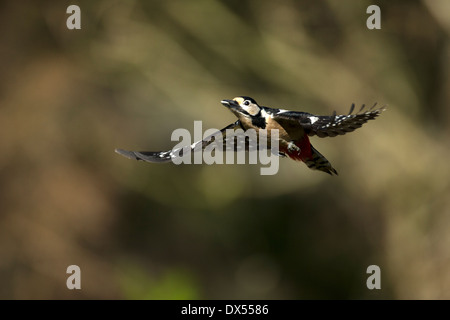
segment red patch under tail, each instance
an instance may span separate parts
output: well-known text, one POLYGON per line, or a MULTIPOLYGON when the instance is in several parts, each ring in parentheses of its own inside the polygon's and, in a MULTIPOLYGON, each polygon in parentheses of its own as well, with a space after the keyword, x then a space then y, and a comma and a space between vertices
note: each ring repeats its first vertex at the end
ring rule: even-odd
POLYGON ((280 152, 284 153, 285 154, 292 159, 298 161, 302 161, 304 162, 312 157, 312 153, 311 146, 309 139, 309 137, 305 134, 300 140, 294 141, 294 144, 300 149, 299 151, 295 150, 289 150, 287 146, 283 145, 282 147, 280 144, 280 152))
POLYGON ((294 160, 304 162, 310 169, 322 171, 332 175, 334 174, 337 175, 337 172, 332 166, 326 158, 311 145, 307 134, 299 140, 294 142, 295 145, 301 149, 299 150, 289 150, 288 146, 279 147, 281 152, 282 152, 294 160))

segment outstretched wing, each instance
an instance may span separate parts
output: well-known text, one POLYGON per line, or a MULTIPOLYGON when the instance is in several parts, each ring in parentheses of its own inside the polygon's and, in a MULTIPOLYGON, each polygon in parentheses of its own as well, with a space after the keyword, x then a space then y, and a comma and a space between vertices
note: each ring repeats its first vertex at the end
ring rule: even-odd
MULTIPOLYGON (((216 142, 220 144, 225 152, 227 146, 233 145, 234 151, 238 151, 238 147, 242 145, 236 142, 239 136, 230 136, 226 134, 228 129, 234 130, 242 127, 239 120, 238 120, 204 139, 196 142, 189 146, 165 151, 160 151, 156 152, 150 151, 129 151, 121 149, 116 149, 115 152, 124 156, 130 159, 146 161, 146 162, 159 163, 171 162, 174 158, 181 157, 187 152, 195 152, 203 150, 208 146, 216 142), (228 139, 232 138, 234 142, 230 145, 228 139)), ((244 147, 248 150, 248 140, 244 147)))
POLYGON ((281 110, 273 116, 275 120, 281 119, 285 121, 288 120, 299 122, 309 136, 332 137, 339 135, 343 135, 356 129, 361 127, 365 123, 370 120, 375 119, 381 112, 385 110, 385 107, 375 109, 376 103, 368 110, 364 111, 365 107, 364 103, 357 114, 352 114, 356 105, 352 104, 349 114, 345 115, 336 115, 336 111, 332 116, 317 116, 309 113, 303 112, 287 111, 281 110))

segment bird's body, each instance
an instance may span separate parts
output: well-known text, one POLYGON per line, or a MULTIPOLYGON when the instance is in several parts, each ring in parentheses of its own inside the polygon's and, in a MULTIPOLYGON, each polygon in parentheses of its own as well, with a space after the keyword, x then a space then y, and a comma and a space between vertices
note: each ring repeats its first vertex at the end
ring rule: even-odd
MULTIPOLYGON (((378 116, 385 108, 374 109, 375 105, 369 110, 363 113, 364 104, 358 113, 352 114, 355 105, 352 106, 349 114, 345 115, 317 116, 309 113, 259 106, 253 98, 242 96, 229 100, 224 100, 220 102, 239 118, 235 123, 229 125, 221 130, 224 140, 227 129, 242 129, 246 131, 253 128, 257 133, 263 129, 267 139, 267 146, 270 147, 271 135, 273 129, 278 129, 278 137, 279 155, 304 162, 309 168, 322 171, 332 175, 337 173, 326 158, 315 149, 310 143, 309 136, 332 137, 350 132, 360 127, 366 122, 378 116)), ((172 160, 174 153, 170 151, 160 152, 139 152, 117 149, 116 152, 132 159, 154 162, 167 162, 172 160)), ((191 150, 201 146, 201 150, 215 141, 211 136, 193 144, 191 150)))

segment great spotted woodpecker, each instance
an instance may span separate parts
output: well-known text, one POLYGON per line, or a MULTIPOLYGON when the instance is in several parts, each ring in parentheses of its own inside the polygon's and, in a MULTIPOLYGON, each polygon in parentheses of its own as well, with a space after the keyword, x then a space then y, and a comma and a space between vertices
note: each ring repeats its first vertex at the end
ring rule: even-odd
MULTIPOLYGON (((261 129, 266 129, 269 142, 271 129, 278 129, 279 156, 285 157, 304 162, 309 168, 322 171, 332 175, 338 175, 336 171, 325 157, 312 146, 309 140, 309 136, 328 137, 343 135, 360 127, 369 120, 376 118, 385 108, 375 109, 376 103, 368 110, 363 112, 365 105, 360 108, 359 112, 352 114, 355 104, 351 106, 349 114, 345 115, 336 115, 336 111, 330 116, 318 116, 309 113, 259 106, 255 100, 246 96, 240 96, 230 100, 224 100, 220 102, 238 117, 237 121, 220 130, 221 136, 225 140, 227 129, 241 129, 245 130, 254 129, 257 133, 261 129)), ((155 152, 145 151, 141 152, 116 149, 116 152, 128 158, 150 162, 170 162, 174 156, 174 150, 155 152)), ((194 143, 190 146, 191 150, 203 149, 214 141, 217 135, 212 135, 202 140, 194 143)))

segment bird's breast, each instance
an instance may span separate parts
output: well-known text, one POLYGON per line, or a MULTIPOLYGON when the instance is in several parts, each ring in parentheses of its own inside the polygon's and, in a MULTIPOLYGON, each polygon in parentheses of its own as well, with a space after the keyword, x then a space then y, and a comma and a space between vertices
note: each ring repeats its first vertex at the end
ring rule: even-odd
POLYGON ((295 125, 289 122, 285 122, 281 123, 276 121, 271 118, 269 118, 265 121, 267 122, 266 129, 267 129, 269 133, 269 135, 272 130, 277 129, 279 138, 280 139, 288 141, 297 140, 304 136, 304 132, 303 128, 299 125, 295 125))

